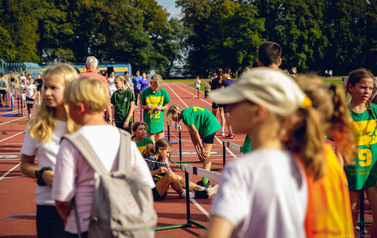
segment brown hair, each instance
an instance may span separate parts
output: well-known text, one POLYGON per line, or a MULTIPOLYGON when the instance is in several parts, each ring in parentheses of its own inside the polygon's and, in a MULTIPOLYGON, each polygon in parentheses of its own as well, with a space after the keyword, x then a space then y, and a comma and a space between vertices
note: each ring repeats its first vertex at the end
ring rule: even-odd
POLYGON ((168 140, 164 139, 160 139, 155 143, 154 147, 152 147, 150 152, 155 155, 157 155, 159 150, 160 149, 165 150, 171 148, 171 145, 168 140))
POLYGON ((337 151, 341 153, 347 165, 348 164, 352 163, 353 155, 356 149, 355 142, 355 138, 352 125, 352 119, 350 115, 346 101, 345 95, 341 87, 335 84, 325 85, 322 80, 315 75, 303 75, 298 78, 298 84, 306 94, 312 100, 312 106, 317 109, 320 114, 324 128, 325 133, 333 139, 335 143, 337 151))

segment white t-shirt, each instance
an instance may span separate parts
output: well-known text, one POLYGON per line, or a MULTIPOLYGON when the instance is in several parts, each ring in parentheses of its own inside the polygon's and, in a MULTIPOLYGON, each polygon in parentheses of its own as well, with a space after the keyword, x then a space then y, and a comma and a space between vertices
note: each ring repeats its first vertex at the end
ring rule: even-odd
POLYGON ((305 237, 304 223, 307 205, 307 184, 305 179, 304 172, 293 158, 291 153, 287 151, 271 150, 255 150, 239 159, 230 162, 226 166, 220 181, 219 190, 213 202, 211 214, 220 216, 230 222, 234 227, 232 237, 263 237, 270 238, 274 237, 279 238, 296 238, 305 237))
POLYGON ((36 88, 34 84, 30 84, 32 85, 27 85, 25 86, 26 92, 26 97, 33 98, 35 95, 35 91, 34 91, 36 88))
POLYGON ((110 77, 106 79, 108 80, 107 81, 109 85, 109 88, 111 95, 116 91, 117 91, 117 88, 115 87, 115 83, 114 81, 115 77, 110 77))
MULTIPOLYGON (((71 201, 74 196, 77 205, 81 228, 81 232, 86 232, 89 228, 89 220, 94 190, 95 179, 96 175, 91 167, 76 148, 67 140, 63 140, 57 158, 57 164, 53 183, 52 196, 55 200, 64 202, 71 201)), ((116 127, 108 125, 97 125, 93 126, 84 126, 76 132, 81 134, 85 137, 108 171, 115 171, 118 167, 118 162, 117 158, 120 139, 119 131, 116 127)), ((132 141, 131 148, 131 162, 132 170, 139 174, 142 181, 151 188, 155 187, 152 177, 145 161, 137 148, 136 144, 132 141)), ((65 230, 71 233, 78 234, 73 210, 72 209, 67 219, 65 230)))
MULTIPOLYGON (((29 131, 26 131, 23 144, 22 146, 21 153, 25 155, 31 156, 35 155, 38 160, 38 168, 46 167, 50 167, 55 170, 56 159, 59 149, 60 140, 62 136, 66 130, 66 122, 56 120, 56 128, 52 135, 52 139, 47 143, 42 143, 31 137, 29 131)), ((39 205, 50 205, 54 206, 55 203, 51 196, 51 188, 47 186, 37 186, 36 191, 36 203, 39 205)))

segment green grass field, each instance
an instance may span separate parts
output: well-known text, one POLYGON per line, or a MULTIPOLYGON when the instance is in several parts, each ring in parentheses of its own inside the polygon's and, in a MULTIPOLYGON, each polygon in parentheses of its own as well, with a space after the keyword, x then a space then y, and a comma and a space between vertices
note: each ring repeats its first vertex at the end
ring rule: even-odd
MULTIPOLYGON (((332 79, 324 79, 323 77, 324 82, 327 84, 333 83, 338 85, 342 87, 342 82, 341 77, 335 77, 332 79)), ((202 80, 202 82, 205 81, 205 82, 200 84, 200 89, 201 91, 205 91, 205 83, 210 80, 202 80)), ((176 81, 174 80, 170 81, 170 80, 167 82, 179 82, 196 81, 193 79, 185 79, 183 80, 176 81)), ((194 88, 194 83, 190 84, 187 85, 193 88, 194 88)))

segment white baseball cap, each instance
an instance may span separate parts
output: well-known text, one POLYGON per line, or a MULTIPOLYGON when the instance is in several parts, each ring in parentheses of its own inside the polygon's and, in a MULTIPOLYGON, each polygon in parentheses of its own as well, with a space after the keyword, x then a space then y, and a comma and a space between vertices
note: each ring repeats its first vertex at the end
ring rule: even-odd
POLYGON ((286 116, 294 113, 298 108, 303 107, 311 106, 311 101, 300 88, 292 77, 280 70, 277 70, 265 67, 259 67, 243 73, 237 82, 223 89, 215 90, 209 93, 209 97, 217 104, 232 104, 247 100, 259 105, 263 105, 270 111, 278 115, 286 116))

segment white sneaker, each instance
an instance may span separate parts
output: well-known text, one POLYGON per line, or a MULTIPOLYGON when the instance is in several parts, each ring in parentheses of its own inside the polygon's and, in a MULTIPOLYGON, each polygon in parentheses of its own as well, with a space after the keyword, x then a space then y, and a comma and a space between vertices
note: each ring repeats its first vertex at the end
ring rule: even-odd
MULTIPOLYGON (((180 199, 181 198, 186 198, 186 190, 185 188, 181 194, 179 194, 180 199)), ((189 192, 189 198, 191 199, 195 197, 195 193, 191 192, 189 192)))
POLYGON ((221 136, 225 136, 225 132, 221 132, 220 135, 221 136))
POLYGON ((212 187, 213 186, 210 186, 204 190, 208 191, 207 192, 208 196, 211 196, 216 194, 218 190, 218 186, 219 187, 217 183, 216 185, 212 187))
POLYGON ((138 108, 137 104, 136 106, 135 104, 135 108, 138 108))

